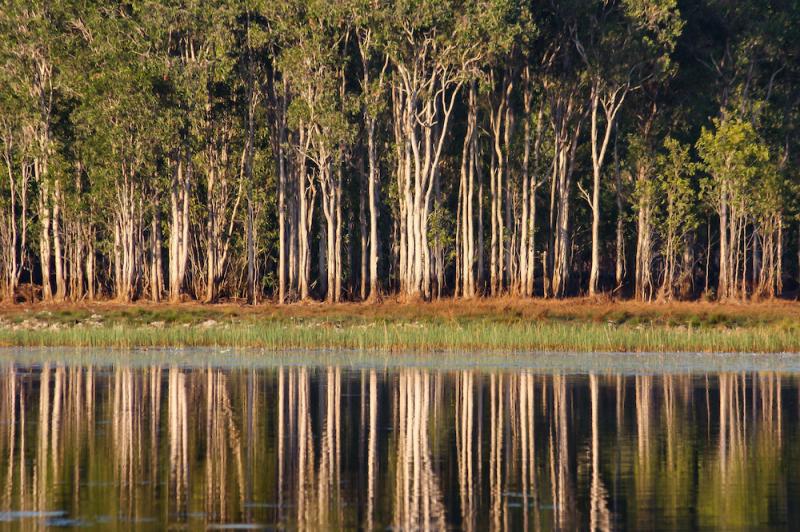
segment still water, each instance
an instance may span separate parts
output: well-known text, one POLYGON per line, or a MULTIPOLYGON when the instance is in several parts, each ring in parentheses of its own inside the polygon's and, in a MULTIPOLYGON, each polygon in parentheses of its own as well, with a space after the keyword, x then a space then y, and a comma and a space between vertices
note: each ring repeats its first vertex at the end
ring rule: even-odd
POLYGON ((490 359, 465 357, 365 357, 322 355, 263 356, 210 353, 88 354, 0 351, 0 528, 90 527, 107 529, 228 528, 463 530, 579 529, 794 528, 800 521, 800 358, 774 357, 535 355, 490 359))

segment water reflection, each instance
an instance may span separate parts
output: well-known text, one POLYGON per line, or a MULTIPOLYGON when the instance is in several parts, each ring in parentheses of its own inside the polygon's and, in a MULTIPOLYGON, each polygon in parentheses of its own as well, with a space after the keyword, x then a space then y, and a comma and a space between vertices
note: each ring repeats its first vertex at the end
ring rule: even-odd
POLYGON ((442 371, 409 368, 393 370, 301 367, 245 369, 65 365, 56 363, 34 367, 6 364, 0 371, 0 474, 5 478, 0 496, 0 519, 42 528, 54 524, 85 524, 124 528, 138 522, 196 526, 220 524, 282 525, 303 530, 362 528, 498 530, 584 529, 791 526, 800 516, 790 501, 797 499, 800 456, 791 442, 800 428, 797 376, 767 372, 696 375, 551 375, 527 371, 442 371))

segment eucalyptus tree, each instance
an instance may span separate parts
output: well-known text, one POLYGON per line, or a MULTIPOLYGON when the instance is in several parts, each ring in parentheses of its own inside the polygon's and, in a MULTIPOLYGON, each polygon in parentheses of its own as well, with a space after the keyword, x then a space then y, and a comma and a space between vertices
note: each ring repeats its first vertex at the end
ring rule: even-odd
POLYGON ((772 172, 769 149, 758 136, 751 123, 730 117, 714 120, 714 131, 704 128, 697 142, 697 149, 709 177, 703 181, 703 194, 710 207, 714 209, 719 219, 719 272, 717 297, 723 300, 734 299, 743 299, 747 297, 747 259, 748 241, 747 228, 753 209, 752 199, 761 181, 772 172))
POLYGON ((576 5, 567 3, 554 5, 540 17, 541 32, 536 44, 539 51, 539 76, 542 94, 547 106, 546 116, 552 138, 552 144, 549 183, 549 204, 547 220, 547 240, 542 254, 543 272, 543 297, 560 297, 566 294, 572 269, 572 241, 571 228, 573 183, 577 151, 587 111, 583 104, 585 100, 585 78, 580 71, 581 59, 571 41, 571 33, 576 24, 576 5))
POLYGON ((659 298, 670 301, 680 292, 679 281, 686 281, 686 275, 691 276, 692 264, 680 264, 679 262, 686 240, 698 225, 696 193, 692 184, 696 164, 692 162, 689 147, 668 136, 664 142, 664 152, 657 156, 656 164, 658 173, 657 192, 662 204, 661 208, 663 212, 660 222, 661 255, 663 260, 661 286, 659 290, 659 298))
POLYGON ((264 30, 263 17, 257 10, 260 6, 246 3, 242 6, 243 12, 238 15, 240 22, 238 30, 238 39, 234 49, 241 50, 238 65, 238 80, 234 79, 234 88, 240 92, 242 102, 238 107, 244 110, 240 113, 245 133, 244 144, 240 168, 246 193, 246 205, 247 211, 245 224, 246 234, 247 299, 250 304, 256 303, 258 295, 256 275, 257 248, 255 163, 259 129, 257 122, 261 115, 265 93, 264 87, 267 76, 265 66, 258 56, 267 48, 270 41, 269 32, 264 30))
POLYGON ((0 160, 0 270, 3 298, 20 297, 19 283, 41 284, 44 300, 110 294, 122 300, 194 297, 208 301, 243 295, 252 303, 271 290, 279 303, 311 298, 373 300, 395 287, 405 299, 492 294, 534 295, 541 270, 543 296, 560 296, 601 289, 604 264, 615 259, 617 288, 624 293, 625 242, 635 243, 633 293, 640 299, 692 297, 694 278, 718 279, 720 299, 780 295, 798 247, 798 51, 796 35, 800 16, 794 2, 738 3, 698 0, 675 0, 569 0, 531 4, 512 0, 288 1, 241 0, 26 3, 11 0, 0 13, 0 160))
POLYGON ((653 275, 656 233, 656 225, 658 194, 657 182, 655 178, 656 166, 656 149, 652 136, 653 126, 652 113, 639 130, 628 137, 628 155, 626 161, 627 171, 631 176, 634 187, 633 197, 636 220, 636 241, 634 263, 634 297, 641 301, 650 301, 656 294, 656 285, 653 275))
POLYGON ((308 296, 309 256, 307 240, 308 232, 306 220, 309 212, 313 212, 313 199, 308 203, 308 196, 316 190, 305 183, 305 165, 289 166, 292 152, 289 146, 290 134, 287 122, 287 117, 290 95, 288 79, 283 75, 280 62, 281 51, 291 46, 295 38, 293 33, 296 2, 265 2, 258 11, 263 18, 264 44, 259 59, 265 70, 264 90, 270 152, 275 166, 277 226, 278 240, 277 277, 277 303, 282 304, 298 296, 304 299, 308 296))
MULTIPOLYGON (((380 189, 381 182, 377 132, 378 119, 381 113, 385 111, 385 98, 387 74, 389 59, 383 49, 386 36, 382 34, 384 12, 375 2, 368 0, 355 0, 352 5, 353 31, 357 46, 362 71, 360 81, 362 113, 367 147, 367 176, 369 223, 369 291, 368 300, 374 302, 380 300, 379 263, 380 244, 378 229, 378 220, 380 209, 380 189)), ((364 285, 363 275, 367 272, 362 272, 362 285, 364 285)))
POLYGON ((351 140, 352 135, 347 112, 351 104, 348 96, 343 88, 346 49, 351 31, 346 11, 325 2, 304 2, 296 9, 299 19, 296 27, 297 39, 282 52, 281 65, 294 94, 289 110, 290 125, 300 130, 305 143, 297 146, 302 158, 300 164, 311 164, 321 193, 320 200, 326 224, 324 234, 325 248, 324 267, 326 300, 330 302, 340 301, 342 292, 342 206, 343 180, 341 151, 351 140))
POLYGON ((586 66, 589 87, 590 145, 592 165, 592 193, 581 190, 590 205, 592 217, 591 267, 589 281, 589 295, 595 295, 599 287, 600 263, 600 193, 602 172, 617 117, 630 91, 635 90, 651 78, 667 74, 670 70, 670 57, 682 28, 676 0, 648 0, 592 3, 587 6, 587 20, 573 28, 573 37, 579 53, 586 66))
POLYGON ((157 101, 154 93, 152 64, 139 55, 150 46, 142 34, 140 14, 124 4, 111 3, 98 10, 80 15, 82 45, 80 59, 83 74, 89 74, 81 81, 74 81, 80 103, 72 116, 76 127, 77 150, 81 155, 82 170, 87 175, 91 194, 105 205, 113 206, 110 212, 98 213, 103 229, 112 236, 111 244, 113 295, 121 301, 131 301, 142 294, 145 281, 156 281, 151 290, 160 291, 157 275, 145 279, 146 218, 153 215, 152 186, 155 175, 155 161, 153 155, 159 142, 158 131, 157 101))
POLYGON ((4 88, 15 107, 14 111, 24 123, 20 124, 30 142, 29 153, 32 177, 37 193, 35 209, 39 228, 38 249, 42 280, 42 292, 45 300, 64 299, 66 294, 60 225, 63 203, 62 182, 59 175, 53 171, 57 140, 52 133, 56 110, 63 86, 59 70, 60 54, 63 50, 61 39, 65 30, 63 11, 66 4, 36 3, 21 1, 5 2, 0 14, 0 39, 3 43, 0 52, 0 63, 4 88), (55 266, 56 293, 52 291, 51 278, 55 266))
POLYGON ((206 222, 205 243, 205 302, 216 301, 228 262, 235 225, 239 221, 238 216, 245 185, 245 167, 248 155, 247 141, 234 111, 236 94, 233 90, 234 77, 239 73, 235 70, 234 28, 235 18, 240 13, 235 10, 235 4, 222 4, 211 6, 204 3, 196 7, 199 11, 195 18, 191 46, 197 46, 194 57, 196 64, 195 75, 200 79, 193 86, 202 109, 193 125, 199 148, 196 160, 205 177, 205 218, 206 222))
MULTIPOLYGON (((526 65, 524 59, 528 41, 533 38, 535 30, 531 15, 527 8, 514 2, 495 1, 476 4, 472 31, 474 40, 483 40, 484 53, 478 73, 485 97, 481 97, 485 102, 491 148, 490 152, 489 179, 490 203, 489 207, 490 231, 489 280, 491 294, 496 295, 512 288, 517 276, 514 266, 517 251, 514 241, 516 223, 512 218, 512 207, 516 202, 515 191, 522 188, 511 182, 518 173, 511 171, 515 137, 515 126, 519 113, 515 100, 516 92, 526 82, 521 79, 526 65)), ((524 115, 521 120, 527 121, 530 116, 524 115)))
POLYGON ((148 53, 156 66, 162 82, 158 88, 161 103, 160 118, 165 122, 167 130, 163 141, 169 173, 168 263, 169 297, 171 301, 178 301, 185 290, 191 249, 197 230, 192 220, 193 197, 199 186, 197 163, 208 126, 204 126, 208 113, 209 74, 216 58, 214 47, 219 43, 213 38, 209 38, 208 29, 217 17, 218 6, 214 5, 206 12, 204 3, 188 0, 176 3, 159 0, 144 0, 136 6, 144 26, 141 33, 149 40, 148 53))
POLYGON ((31 216, 30 209, 29 191, 32 174, 30 151, 32 139, 22 126, 21 113, 10 94, 4 94, 0 100, 0 148, 2 152, 3 178, 0 182, 0 245, 2 249, 0 256, 0 270, 3 282, 2 298, 13 303, 28 257, 27 242, 31 216))
POLYGON ((396 176, 400 219, 399 272, 401 293, 412 298, 431 296, 431 253, 428 243, 428 221, 431 211, 434 188, 439 175, 441 160, 458 94, 466 80, 465 73, 469 72, 485 53, 483 43, 470 33, 470 17, 479 7, 479 3, 421 0, 401 0, 388 7, 386 34, 390 36, 385 46, 393 68, 391 80, 395 141, 398 148, 398 160, 396 176))

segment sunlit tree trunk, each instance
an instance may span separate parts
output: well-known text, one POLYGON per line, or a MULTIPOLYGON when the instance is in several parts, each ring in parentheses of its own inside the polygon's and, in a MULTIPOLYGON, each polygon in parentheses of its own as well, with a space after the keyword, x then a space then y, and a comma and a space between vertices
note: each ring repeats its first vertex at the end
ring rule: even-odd
POLYGON ((180 153, 174 162, 174 168, 171 181, 170 192, 169 263, 169 283, 170 301, 175 302, 179 301, 183 287, 189 250, 189 229, 190 222, 189 213, 192 167, 185 159, 184 153, 180 153))

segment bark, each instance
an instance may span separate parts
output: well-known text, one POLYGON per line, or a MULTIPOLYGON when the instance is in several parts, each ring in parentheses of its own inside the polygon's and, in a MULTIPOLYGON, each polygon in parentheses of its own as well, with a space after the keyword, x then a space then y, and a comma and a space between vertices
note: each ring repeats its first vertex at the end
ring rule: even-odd
POLYGON ((368 189, 369 195, 369 301, 376 301, 381 298, 378 274, 380 246, 378 231, 380 184, 379 167, 375 143, 375 132, 376 122, 375 118, 369 118, 367 125, 369 184, 368 189))
POLYGON ((46 171, 43 167, 41 159, 37 158, 34 162, 34 169, 35 179, 39 186, 38 209, 38 214, 40 222, 39 250, 40 264, 42 280, 42 296, 45 302, 53 299, 51 280, 51 218, 49 186, 45 178, 46 171))
POLYGON ((360 264, 359 287, 359 296, 362 302, 367 299, 368 271, 369 238, 367 233, 366 198, 366 191, 369 187, 369 182, 370 176, 365 174, 363 170, 363 160, 361 163, 361 171, 362 185, 359 191, 359 225, 360 247, 360 264))
MULTIPOLYGON (((301 301, 310 298, 310 279, 311 257, 310 242, 316 191, 316 186, 313 176, 309 176, 303 156, 298 154, 298 162, 295 166, 296 176, 296 185, 299 201, 298 208, 298 226, 297 230, 298 252, 298 290, 301 301)), ((298 144, 307 150, 310 143, 310 136, 301 124, 298 144)))
POLYGON ((96 266, 95 268, 96 261, 95 248, 94 244, 95 240, 95 232, 93 228, 89 227, 87 234, 86 270, 87 284, 87 295, 89 300, 94 300, 96 297, 96 266))
POLYGON ((491 214, 491 241, 490 276, 491 294, 495 297, 507 289, 506 280, 509 276, 510 250, 510 241, 505 237, 510 221, 509 174, 509 159, 511 128, 511 112, 510 98, 513 88, 513 83, 510 71, 506 70, 499 87, 497 98, 492 107, 490 117, 493 145, 490 174, 491 214))
MULTIPOLYGON (((276 155, 278 186, 278 249, 278 304, 286 303, 287 293, 287 270, 291 267, 286 263, 289 259, 288 239, 287 214, 287 163, 284 145, 286 141, 286 134, 285 115, 287 95, 286 83, 279 98, 273 98, 273 106, 276 110, 275 114, 273 134, 273 151, 276 155)), ((297 235, 293 235, 296 239, 297 235)))
POLYGON ((624 86, 614 90, 605 91, 600 80, 596 80, 593 85, 590 105, 591 121, 591 149, 593 173, 593 186, 591 202, 592 220, 592 240, 591 263, 589 286, 589 296, 595 296, 599 288, 600 262, 599 248, 600 244, 599 228, 600 224, 600 197, 601 175, 608 147, 616 116, 624 101, 628 89, 624 86), (601 133, 598 117, 601 107, 605 122, 603 131, 601 133))
POLYGON ((9 127, 4 127, 2 139, 3 143, 3 157, 6 168, 8 180, 9 202, 8 211, 5 215, 5 241, 3 247, 3 256, 0 260, 4 265, 4 284, 5 300, 15 303, 15 295, 24 266, 27 249, 28 217, 28 190, 30 178, 30 165, 19 155, 15 157, 15 143, 14 134, 9 127))
POLYGON ((231 242, 245 183, 245 171, 249 149, 247 142, 241 154, 238 172, 234 172, 230 164, 230 131, 226 124, 216 124, 216 133, 206 150, 206 185, 207 207, 206 262, 206 302, 212 302, 217 299, 227 265, 231 242))
POLYGON ((140 263, 139 245, 141 235, 143 203, 141 191, 137 185, 136 179, 139 166, 138 161, 133 157, 127 159, 125 153, 120 153, 121 169, 115 186, 116 192, 115 196, 116 200, 114 222, 114 261, 115 283, 115 298, 120 301, 127 302, 132 301, 137 295, 139 284, 139 277, 142 267, 140 263))
MULTIPOLYGON (((369 224, 369 286, 368 297, 366 293, 366 287, 362 288, 362 299, 366 298, 372 302, 380 301, 381 296, 378 275, 380 245, 378 233, 379 204, 380 184, 379 165, 375 137, 377 119, 375 115, 374 107, 383 92, 385 74, 388 66, 389 57, 385 55, 383 67, 378 77, 376 86, 372 86, 370 62, 374 41, 372 30, 368 28, 360 28, 356 33, 362 66, 362 92, 365 100, 363 115, 367 138, 368 186, 369 224)), ((364 277, 362 273, 362 286, 364 285, 364 277)), ((366 252, 366 248, 362 247, 362 253, 366 252)))
POLYGON ((617 148, 617 134, 615 131, 614 144, 615 186, 615 196, 617 211, 615 238, 615 291, 619 291, 622 287, 625 280, 625 257, 624 228, 623 197, 621 176, 617 148))
POLYGON ((650 197, 644 197, 639 200, 637 219, 637 240, 635 266, 635 288, 636 298, 641 301, 648 301, 652 298, 653 292, 652 267, 652 230, 650 212, 651 212, 650 197))
POLYGON ((338 302, 341 292, 340 266, 341 262, 341 210, 340 206, 341 196, 341 173, 333 168, 332 155, 325 149, 318 149, 317 171, 321 195, 321 202, 326 225, 325 230, 325 266, 326 282, 324 286, 325 300, 329 303, 338 302))
POLYGON ((63 197, 60 179, 54 179, 54 186, 52 215, 52 231, 53 235, 55 270, 56 292, 54 298, 57 301, 64 301, 67 296, 66 270, 64 260, 64 249, 62 238, 62 219, 61 208, 63 197))
POLYGON ((418 52, 410 62, 394 59, 396 73, 393 79, 393 91, 396 108, 395 118, 400 120, 401 127, 397 130, 401 141, 404 166, 398 174, 400 211, 406 213, 405 270, 400 272, 404 279, 401 283, 404 295, 413 299, 430 297, 431 251, 427 242, 428 220, 432 205, 432 195, 456 97, 463 82, 449 68, 435 62, 434 41, 426 37, 418 43, 418 52))
POLYGON ((459 219, 460 255, 461 262, 460 269, 461 284, 460 289, 461 295, 466 298, 473 298, 476 294, 475 267, 474 203, 476 164, 476 134, 477 112, 477 88, 474 81, 469 87, 468 96, 467 127, 462 152, 459 205, 460 205, 459 219))
POLYGON ((552 291, 555 296, 560 297, 564 296, 567 290, 571 271, 571 228, 570 224, 572 184, 574 161, 581 124, 580 119, 571 130, 564 127, 559 128, 560 139, 557 143, 557 203, 556 223, 554 241, 552 275, 552 291))
POLYGON ((150 240, 151 245, 150 254, 150 294, 152 302, 160 302, 163 290, 163 269, 161 253, 162 246, 160 209, 156 206, 151 219, 150 240))
POLYGON ((520 225, 518 292, 527 297, 531 297, 534 293, 536 217, 536 195, 539 185, 537 176, 544 107, 540 106, 536 118, 536 128, 533 140, 531 138, 530 123, 532 116, 532 97, 530 72, 527 67, 524 73, 523 108, 525 120, 523 138, 522 187, 522 209, 520 225), (533 173, 530 168, 531 150, 531 143, 533 141, 533 173))
POLYGON ((170 187, 170 209, 169 242, 169 269, 170 301, 175 302, 179 301, 184 283, 190 243, 189 238, 189 211, 192 169, 191 164, 188 160, 188 153, 183 152, 176 156, 170 187))

